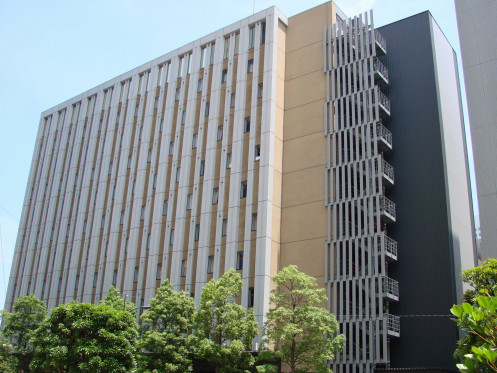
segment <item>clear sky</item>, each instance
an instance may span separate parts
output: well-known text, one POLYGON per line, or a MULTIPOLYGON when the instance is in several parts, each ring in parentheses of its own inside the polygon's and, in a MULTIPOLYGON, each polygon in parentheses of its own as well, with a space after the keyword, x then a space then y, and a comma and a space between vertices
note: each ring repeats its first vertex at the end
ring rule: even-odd
MULTIPOLYGON (((256 12, 275 5, 288 17, 323 3, 325 0, 254 0, 213 0, 209 1, 187 0, 178 1, 164 0, 88 0, 82 1, 52 0, 44 1, 34 0, 0 1, 0 269, 0 307, 3 307, 26 186, 41 112, 159 56, 256 12)), ((337 5, 349 16, 373 9, 375 26, 378 27, 427 10, 431 12, 460 58, 458 31, 453 0, 336 0, 337 5)), ((467 126, 466 108, 464 107, 467 126)))

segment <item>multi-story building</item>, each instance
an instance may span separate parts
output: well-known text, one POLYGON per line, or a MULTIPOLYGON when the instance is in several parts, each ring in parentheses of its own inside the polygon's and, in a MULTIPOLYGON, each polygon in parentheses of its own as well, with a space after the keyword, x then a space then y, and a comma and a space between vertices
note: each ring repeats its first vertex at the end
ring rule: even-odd
POLYGON ((495 88, 497 81, 497 28, 493 21, 497 14, 497 2, 490 0, 475 1, 469 0, 457 0, 455 1, 467 98, 473 148, 481 230, 481 246, 478 253, 478 258, 481 262, 488 258, 497 258, 497 181, 496 177, 497 167, 494 161, 497 156, 497 148, 495 142, 497 134, 497 114, 495 88))
POLYGON ((474 240, 464 133, 454 52, 428 12, 375 30, 372 12, 349 19, 331 1, 288 19, 273 6, 135 69, 42 113, 6 302, 7 310, 20 295, 34 293, 51 307, 74 299, 96 303, 113 284, 139 306, 146 305, 163 279, 168 279, 199 301, 203 284, 234 267, 244 280, 240 303, 253 308, 260 324, 270 306, 271 277, 287 264, 296 264, 329 292, 329 310, 336 314, 348 342, 333 364, 336 372, 369 372, 382 368, 422 368, 455 370, 451 355, 459 334, 447 311, 461 293, 460 269, 473 265, 474 240))

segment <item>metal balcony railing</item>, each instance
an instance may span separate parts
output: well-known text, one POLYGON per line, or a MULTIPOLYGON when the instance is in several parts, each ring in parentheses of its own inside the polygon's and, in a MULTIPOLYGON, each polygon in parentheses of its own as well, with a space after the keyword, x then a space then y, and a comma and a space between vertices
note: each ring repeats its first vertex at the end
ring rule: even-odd
POLYGON ((376 42, 380 48, 381 48, 383 53, 386 53, 387 51, 386 45, 386 41, 382 34, 377 30, 375 28, 375 38, 376 42))
MULTIPOLYGON (((382 124, 382 121, 378 121, 375 127, 376 132, 376 136, 377 138, 383 140, 391 149, 392 145, 392 135, 391 131, 382 124)), ((373 133, 373 128, 371 130, 373 133)))
POLYGON ((389 314, 384 314, 384 317, 386 324, 388 334, 395 336, 400 336, 400 317, 389 314))
POLYGON ((384 233, 382 234, 383 238, 383 242, 385 253, 389 256, 396 259, 397 257, 397 242, 384 233))
POLYGON ((387 114, 390 114, 390 101, 387 97, 379 88, 380 87, 376 87, 375 91, 376 91, 374 95, 373 96, 373 104, 375 104, 377 100, 379 104, 379 105, 383 107, 387 114))
POLYGON ((376 158, 374 163, 375 167, 375 172, 383 174, 383 175, 387 180, 389 182, 393 185, 394 183, 394 168, 389 163, 385 161, 383 157, 378 158, 380 159, 376 158))
POLYGON ((386 276, 383 276, 382 281, 382 290, 385 296, 386 296, 392 299, 397 300, 399 299, 399 286, 398 281, 395 280, 386 276))
POLYGON ((373 70, 375 74, 381 74, 386 82, 388 83, 389 76, 388 75, 388 69, 380 62, 378 58, 375 58, 373 61, 373 70))
POLYGON ((380 214, 389 217, 394 221, 395 221, 396 217, 396 212, 395 203, 384 196, 380 196, 379 198, 380 210, 380 214))

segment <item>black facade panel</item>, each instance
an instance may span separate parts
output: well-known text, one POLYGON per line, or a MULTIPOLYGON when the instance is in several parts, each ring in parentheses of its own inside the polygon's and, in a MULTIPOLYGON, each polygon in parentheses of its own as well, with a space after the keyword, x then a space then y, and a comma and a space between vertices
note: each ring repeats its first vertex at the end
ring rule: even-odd
POLYGON ((386 195, 396 203, 397 213, 397 222, 388 228, 388 234, 398 242, 398 261, 389 265, 389 276, 399 281, 399 301, 390 303, 390 312, 400 317, 400 338, 391 338, 391 368, 426 368, 456 371, 455 361, 452 357, 458 337, 458 329, 448 316, 450 307, 457 302, 453 274, 454 268, 450 238, 448 210, 444 172, 444 163, 433 53, 433 45, 430 28, 431 15, 426 12, 378 29, 387 41, 387 54, 380 59, 389 70, 389 86, 383 89, 391 101, 391 117, 387 124, 393 135, 393 150, 384 156, 395 168, 395 186, 386 195))

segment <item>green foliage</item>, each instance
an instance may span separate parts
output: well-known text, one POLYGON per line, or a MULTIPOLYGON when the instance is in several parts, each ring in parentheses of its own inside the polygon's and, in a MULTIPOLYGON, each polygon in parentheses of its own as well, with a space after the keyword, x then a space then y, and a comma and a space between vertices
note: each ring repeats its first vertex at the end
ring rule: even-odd
POLYGON ((156 296, 149 301, 150 308, 141 317, 144 329, 144 334, 138 346, 145 352, 140 356, 139 363, 140 371, 157 373, 188 372, 192 371, 191 348, 191 335, 193 318, 195 307, 193 299, 184 291, 174 291, 173 287, 167 279, 161 285, 157 291, 156 296))
POLYGON ((113 286, 111 286, 105 298, 99 302, 101 304, 105 304, 110 306, 118 310, 125 310, 131 313, 134 317, 136 314, 136 309, 134 303, 129 301, 125 301, 118 290, 113 286))
POLYGON ((18 361, 12 354, 13 348, 8 341, 4 339, 0 339, 0 372, 8 373, 12 373, 16 372, 16 369, 18 365, 18 361))
POLYGON ((240 293, 243 283, 240 276, 231 268, 219 279, 210 281, 203 287, 199 309, 194 318, 194 334, 198 351, 197 356, 201 359, 216 363, 216 372, 247 372, 254 363, 254 359, 250 353, 252 341, 258 331, 258 325, 252 310, 247 311, 240 305, 235 303, 235 300, 240 293))
POLYGON ((47 313, 45 304, 33 295, 19 297, 14 304, 12 313, 3 310, 1 314, 3 325, 3 336, 11 338, 13 350, 17 352, 18 356, 17 369, 27 371, 33 352, 33 348, 30 343, 30 339, 35 331, 41 324, 46 317, 47 313))
MULTIPOLYGON (((317 286, 316 279, 299 271, 297 266, 291 265, 281 270, 272 280, 276 286, 270 298, 271 303, 277 306, 266 313, 267 321, 264 328, 267 342, 274 345, 274 355, 289 365, 291 372, 306 372, 310 370, 318 373, 332 372, 326 365, 326 360, 332 360, 337 352, 342 350, 346 338, 342 335, 335 336, 339 329, 334 315, 328 313, 327 309, 321 306, 327 299, 324 289, 317 286)), ((263 372, 264 367, 258 370, 263 372)))
POLYGON ((463 271, 461 276, 463 281, 471 286, 474 289, 467 290, 463 296, 463 301, 469 303, 476 304, 475 301, 476 297, 481 296, 497 296, 497 259, 488 258, 482 265, 474 268, 463 271))
POLYGON ((35 349, 35 355, 31 364, 31 369, 49 372, 59 372, 63 371, 76 372, 125 372, 135 368, 135 341, 137 334, 137 326, 131 313, 117 309, 104 303, 97 305, 74 302, 58 306, 52 310, 49 316, 35 332, 31 341, 35 349))
POLYGON ((457 366, 461 372, 481 372, 483 367, 488 371, 497 372, 497 297, 487 297, 481 296, 476 298, 477 305, 473 305, 469 303, 463 303, 461 306, 455 305, 451 308, 451 312, 457 317, 457 321, 459 326, 470 335, 476 338, 478 344, 471 346, 471 352, 465 355, 464 364, 458 364, 457 366))
MULTIPOLYGON (((478 266, 474 268, 463 271, 461 276, 463 281, 473 287, 463 294, 463 301, 472 305, 477 305, 477 298, 480 296, 497 296, 497 259, 489 259, 484 262, 482 266, 478 266)), ((473 346, 477 347, 481 345, 481 341, 474 333, 467 333, 462 339, 458 341, 458 346, 454 353, 454 357, 459 360, 465 360, 467 355, 472 353, 472 348, 473 346)), ((491 372, 490 368, 483 366, 476 361, 476 366, 484 372, 491 372)))

